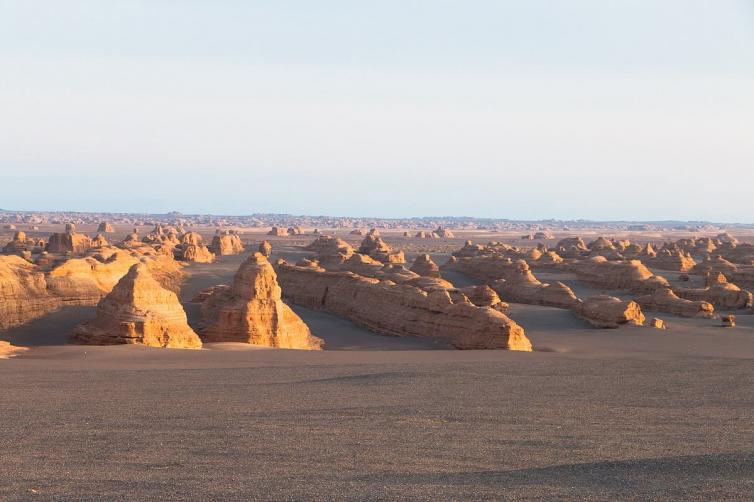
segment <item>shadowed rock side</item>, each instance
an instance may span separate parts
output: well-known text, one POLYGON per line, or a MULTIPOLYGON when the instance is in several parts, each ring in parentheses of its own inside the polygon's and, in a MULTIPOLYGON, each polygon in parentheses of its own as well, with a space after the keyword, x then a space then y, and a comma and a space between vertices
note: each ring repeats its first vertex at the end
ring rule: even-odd
POLYGON ((203 243, 203 238, 198 232, 188 232, 181 237, 180 244, 174 247, 175 259, 191 262, 206 263, 211 263, 215 261, 215 254, 210 251, 203 243))
POLYGON ((91 240, 88 236, 75 232, 76 228, 74 224, 67 224, 64 233, 53 233, 50 237, 45 250, 52 253, 64 253, 69 252, 75 254, 81 254, 87 251, 92 247, 91 240))
POLYGON ((713 305, 705 301, 693 301, 680 298, 669 288, 656 289, 652 294, 637 297, 636 300, 641 306, 647 310, 657 311, 670 313, 685 317, 701 317, 710 318, 714 317, 714 309, 713 305))
POLYGON ((143 263, 162 286, 177 292, 184 275, 180 264, 174 261, 172 257, 160 254, 150 246, 124 250, 113 247, 108 247, 91 250, 89 256, 69 259, 44 253, 40 254, 35 265, 17 256, 0 256, 0 330, 16 326, 45 315, 63 306, 74 305, 96 305, 136 263, 143 263))
POLYGON ((705 301, 713 304, 716 308, 727 309, 739 309, 750 308, 752 305, 752 292, 743 290, 734 284, 728 283, 724 275, 720 273, 709 275, 707 280, 708 286, 702 289, 684 288, 679 288, 675 289, 675 293, 681 298, 694 301, 705 301))
POLYGON ((165 287, 177 292, 183 275, 180 265, 169 256, 159 254, 150 247, 146 246, 140 249, 123 250, 116 248, 104 248, 94 255, 81 258, 70 259, 51 269, 47 276, 47 286, 51 293, 61 298, 65 305, 96 305, 98 301, 111 291, 118 282, 131 268, 135 264, 143 260, 154 277, 165 287))
POLYGON ((114 233, 115 231, 111 224, 107 222, 101 222, 98 227, 97 232, 102 233, 114 233))
POLYGON ((525 260, 513 261, 509 258, 502 257, 495 255, 453 257, 443 265, 443 269, 455 271, 489 282, 491 287, 499 294, 504 301, 519 303, 543 305, 564 308, 572 308, 578 305, 580 301, 569 287, 560 282, 548 283, 542 283, 534 276, 525 260))
POLYGON ((176 348, 200 348, 202 344, 198 336, 188 325, 186 315, 175 293, 164 288, 151 276, 146 265, 140 263, 132 266, 128 272, 98 305, 96 319, 79 325, 73 331, 73 342, 96 345, 139 344, 157 347, 176 348))
POLYGON ((642 312, 640 305, 633 301, 625 301, 615 297, 607 295, 597 295, 585 299, 574 311, 576 315, 586 320, 595 327, 604 328, 617 328, 624 325, 631 325, 642 326, 645 321, 645 317, 642 312))
POLYGON ((431 258, 429 254, 420 254, 415 259, 410 269, 413 272, 421 276, 440 278, 440 270, 436 263, 431 258))
POLYGON ((405 263, 405 257, 403 251, 394 251, 391 246, 385 242, 377 235, 370 233, 363 240, 358 251, 359 253, 367 255, 372 258, 383 263, 390 263, 401 264, 405 263))
POLYGON ((668 282, 663 276, 655 276, 640 260, 610 261, 603 257, 600 256, 577 262, 570 265, 569 269, 577 275, 578 279, 591 286, 613 290, 627 290, 638 294, 651 293, 658 289, 664 289, 670 287, 668 282))
POLYGON ((238 234, 228 231, 214 236, 210 249, 213 252, 218 255, 224 256, 229 255, 236 255, 244 252, 244 247, 240 237, 238 234))
POLYGON ((235 275, 232 287, 216 287, 200 295, 205 297, 202 306, 202 312, 205 328, 200 331, 204 342, 239 342, 270 347, 297 349, 318 350, 323 348, 325 342, 312 335, 308 327, 281 299, 281 291, 274 268, 262 254, 254 253, 241 266, 235 275))
POLYGON ((434 337, 444 339, 459 349, 501 349, 531 351, 532 347, 522 328, 501 312, 491 307, 476 307, 463 295, 457 294, 454 302, 446 289, 436 289, 428 292, 413 286, 359 276, 351 272, 336 272, 326 271, 313 262, 309 262, 309 266, 290 265, 281 260, 278 264, 278 274, 286 296, 294 303, 316 310, 323 310, 353 321, 379 334, 397 336, 434 337))
POLYGON ((44 273, 36 266, 17 256, 0 256, 0 330, 8 329, 57 310, 61 304, 61 299, 47 292, 47 285, 44 273))

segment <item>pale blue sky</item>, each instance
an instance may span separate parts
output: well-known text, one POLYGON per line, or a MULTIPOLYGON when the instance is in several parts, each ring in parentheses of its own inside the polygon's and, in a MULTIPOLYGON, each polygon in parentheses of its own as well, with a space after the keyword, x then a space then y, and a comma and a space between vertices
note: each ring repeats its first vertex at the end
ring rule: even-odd
POLYGON ((751 193, 754 182, 754 1, 715 0, 427 1, 271 1, 0 0, 0 207, 14 209, 53 209, 244 214, 260 212, 382 216, 465 215, 514 218, 667 219, 754 221, 751 193))

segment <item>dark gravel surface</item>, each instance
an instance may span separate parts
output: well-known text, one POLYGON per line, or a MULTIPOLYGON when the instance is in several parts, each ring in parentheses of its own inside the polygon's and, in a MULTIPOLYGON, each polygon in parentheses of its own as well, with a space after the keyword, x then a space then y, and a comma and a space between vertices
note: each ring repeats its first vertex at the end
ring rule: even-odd
POLYGON ((0 363, 2 433, 0 437, 0 500, 481 500, 522 499, 625 500, 669 499, 688 500, 750 499, 754 489, 754 360, 741 358, 639 357, 578 357, 572 354, 432 351, 341 351, 325 353, 267 350, 170 351, 137 347, 44 347, 0 363))

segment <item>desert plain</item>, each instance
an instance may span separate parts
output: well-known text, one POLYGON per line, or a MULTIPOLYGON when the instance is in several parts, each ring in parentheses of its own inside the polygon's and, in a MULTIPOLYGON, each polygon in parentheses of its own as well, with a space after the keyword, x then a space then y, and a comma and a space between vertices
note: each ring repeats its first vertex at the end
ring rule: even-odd
POLYGON ((754 229, 706 224, 561 222, 367 221, 260 216, 246 222, 177 215, 145 216, 21 213, 1 212, 0 344, 2 500, 543 500, 750 499, 754 489, 754 320, 750 290, 754 289, 754 229))

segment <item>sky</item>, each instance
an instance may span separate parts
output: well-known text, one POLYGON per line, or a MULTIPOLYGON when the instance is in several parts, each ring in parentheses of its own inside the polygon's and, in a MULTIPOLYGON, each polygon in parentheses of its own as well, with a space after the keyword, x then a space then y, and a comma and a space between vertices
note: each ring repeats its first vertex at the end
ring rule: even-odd
POLYGON ((298 0, 0 0, 0 209, 234 214, 273 213, 391 217, 446 215, 522 219, 665 220, 754 221, 754 0, 707 0, 425 0, 298 0))

